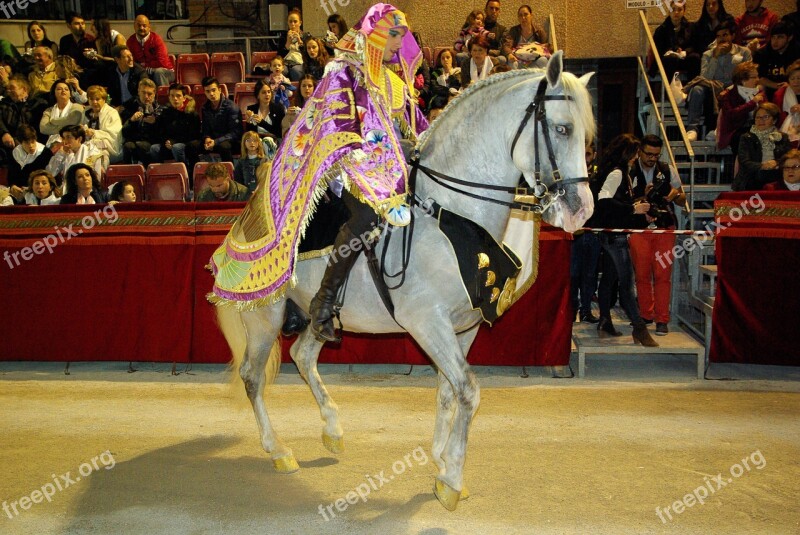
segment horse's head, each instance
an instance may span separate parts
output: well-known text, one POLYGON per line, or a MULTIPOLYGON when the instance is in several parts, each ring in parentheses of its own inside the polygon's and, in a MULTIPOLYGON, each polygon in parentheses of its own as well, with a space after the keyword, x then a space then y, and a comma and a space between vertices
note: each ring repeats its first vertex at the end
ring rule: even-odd
POLYGON ((580 228, 592 214, 594 206, 588 182, 584 151, 586 142, 594 136, 594 121, 590 97, 585 87, 592 74, 585 75, 579 79, 572 74, 563 72, 562 55, 560 51, 553 55, 549 61, 543 78, 525 82, 513 90, 515 106, 525 106, 525 99, 529 102, 527 111, 533 112, 528 121, 523 120, 513 133, 511 153, 514 164, 523 174, 528 184, 536 190, 543 209, 543 220, 568 232, 572 232, 580 228))

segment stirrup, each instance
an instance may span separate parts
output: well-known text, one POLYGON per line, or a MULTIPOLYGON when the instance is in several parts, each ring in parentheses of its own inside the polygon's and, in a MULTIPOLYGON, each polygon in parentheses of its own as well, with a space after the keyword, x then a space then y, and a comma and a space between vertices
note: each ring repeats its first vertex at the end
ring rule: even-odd
POLYGON ((389 224, 396 227, 400 227, 407 226, 411 221, 411 213, 409 205, 404 203, 397 206, 390 208, 384 212, 384 216, 389 224))
POLYGON ((338 343, 342 343, 341 334, 343 327, 340 317, 340 313, 341 307, 335 304, 332 306, 333 315, 321 323, 315 322, 317 321, 312 322, 312 330, 316 340, 323 343, 327 342, 338 343), (325 332, 330 323, 330 329, 333 334, 328 337, 325 332), (339 325, 337 330, 333 323, 334 318, 336 319, 339 325))

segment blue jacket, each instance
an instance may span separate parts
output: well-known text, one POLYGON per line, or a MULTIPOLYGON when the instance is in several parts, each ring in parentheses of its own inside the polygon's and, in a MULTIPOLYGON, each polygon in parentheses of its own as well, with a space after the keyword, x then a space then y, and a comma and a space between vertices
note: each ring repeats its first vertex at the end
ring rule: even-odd
POLYGON ((241 112, 238 107, 232 100, 222 97, 219 106, 215 111, 209 101, 205 102, 202 109, 202 138, 212 138, 216 144, 229 141, 234 149, 238 148, 243 131, 241 112))

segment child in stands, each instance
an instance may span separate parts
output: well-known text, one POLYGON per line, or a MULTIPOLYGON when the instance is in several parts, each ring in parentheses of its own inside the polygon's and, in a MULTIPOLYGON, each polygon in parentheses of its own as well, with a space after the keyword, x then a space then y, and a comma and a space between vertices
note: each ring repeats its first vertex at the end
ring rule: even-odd
POLYGON ((241 157, 236 161, 234 172, 234 177, 235 181, 246 186, 251 193, 256 189, 257 183, 256 171, 259 166, 268 161, 261 139, 257 132, 253 131, 248 131, 243 135, 241 143, 241 157))

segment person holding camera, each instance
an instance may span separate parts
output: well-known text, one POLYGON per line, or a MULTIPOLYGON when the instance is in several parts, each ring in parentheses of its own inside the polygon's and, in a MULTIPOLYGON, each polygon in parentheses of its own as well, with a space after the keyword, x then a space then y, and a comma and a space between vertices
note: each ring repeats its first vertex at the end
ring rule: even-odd
MULTIPOLYGON (((630 252, 634 268, 638 302, 640 313, 646 323, 656 322, 656 335, 664 336, 669 333, 672 264, 664 261, 675 244, 675 236, 669 232, 665 234, 631 234, 629 241, 630 252)), ((674 209, 675 204, 682 207, 686 207, 686 197, 680 178, 676 169, 659 160, 664 142, 655 135, 647 135, 642 139, 638 158, 632 168, 631 173, 634 196, 650 203, 650 209, 648 213, 651 229, 675 229, 677 225, 674 209)))
POLYGON ((123 148, 123 162, 127 164, 140 163, 146 166, 152 162, 150 151, 151 145, 159 142, 159 132, 157 126, 157 120, 163 110, 162 106, 156 102, 156 96, 157 88, 154 81, 145 78, 139 82, 138 91, 138 97, 125 105, 121 115, 123 120, 122 135, 124 139, 123 148))

